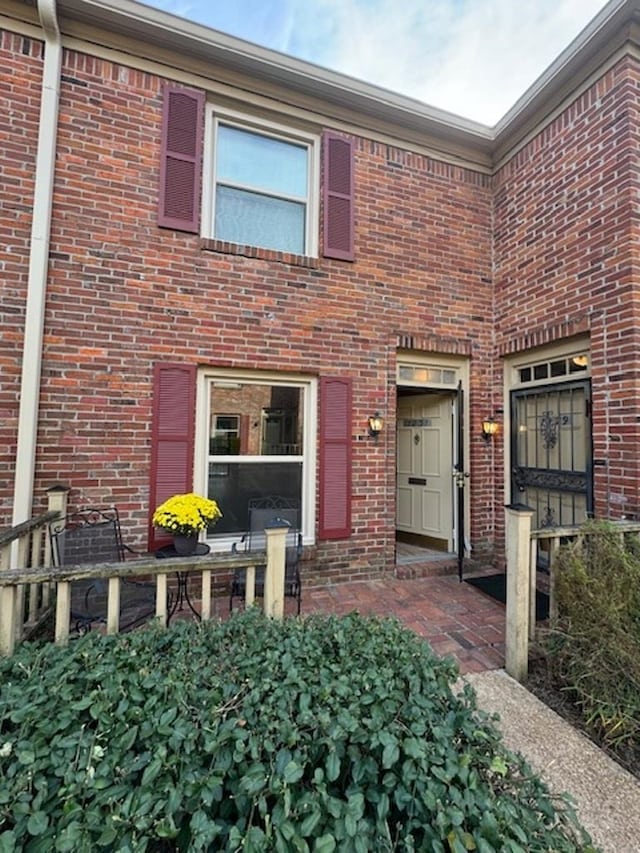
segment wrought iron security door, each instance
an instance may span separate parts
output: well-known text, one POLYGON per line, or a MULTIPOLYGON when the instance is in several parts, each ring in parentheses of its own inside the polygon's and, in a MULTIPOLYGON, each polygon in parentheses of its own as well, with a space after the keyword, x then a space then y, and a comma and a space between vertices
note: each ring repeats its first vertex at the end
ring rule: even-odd
POLYGON ((511 418, 512 502, 529 505, 534 511, 532 528, 582 523, 593 512, 591 413, 590 381, 586 380, 511 392, 511 418))

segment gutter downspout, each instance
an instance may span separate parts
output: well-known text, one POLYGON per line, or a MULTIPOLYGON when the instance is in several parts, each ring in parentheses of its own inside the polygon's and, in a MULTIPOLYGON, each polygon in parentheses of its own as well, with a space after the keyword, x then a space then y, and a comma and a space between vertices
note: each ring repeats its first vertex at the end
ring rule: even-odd
POLYGON ((31 518, 34 486, 45 305, 47 281, 56 149, 62 46, 56 11, 56 0, 38 0, 38 11, 44 35, 44 58, 30 246, 21 383, 19 407, 13 507, 13 526, 31 518))

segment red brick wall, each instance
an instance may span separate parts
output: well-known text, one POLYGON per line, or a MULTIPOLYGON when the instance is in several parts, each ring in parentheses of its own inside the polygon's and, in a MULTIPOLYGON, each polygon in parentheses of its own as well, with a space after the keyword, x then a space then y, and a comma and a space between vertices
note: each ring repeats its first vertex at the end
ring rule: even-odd
MULTIPOLYGON (((156 227, 162 81, 156 77, 65 51, 61 100, 50 283, 47 306, 36 495, 59 479, 72 487, 71 503, 111 499, 121 507, 126 537, 142 539, 148 506, 152 364, 159 360, 323 374, 345 374, 354 376, 354 454, 353 535, 347 550, 343 541, 319 546, 318 562, 351 577, 381 567, 380 540, 385 537, 387 559, 393 552, 395 500, 395 354, 399 341, 413 340, 420 349, 469 353, 472 367, 472 405, 484 413, 491 394, 486 382, 486 365, 492 347, 491 190, 489 178, 363 138, 356 138, 356 262, 279 263, 264 251, 258 259, 203 249, 200 238, 156 227), (377 409, 387 417, 387 428, 377 445, 365 439, 367 416, 377 409)), ((490 507, 492 488, 487 452, 474 438, 474 515, 472 537, 492 538, 490 507)))
POLYGON ((640 368, 640 327, 638 313, 638 231, 637 218, 638 176, 638 105, 640 70, 637 62, 626 58, 598 80, 497 173, 495 191, 495 258, 496 336, 498 354, 505 355, 585 331, 591 332, 594 458, 607 464, 595 468, 596 514, 616 516, 638 513, 639 435, 638 381, 640 368))
POLYGON ((28 278, 28 260, 38 124, 42 61, 42 47, 40 43, 0 30, 0 331, 0 525, 9 523, 11 516, 21 369, 25 303, 28 278))
MULTIPOLYGON (((120 505, 127 539, 143 541, 148 504, 152 365, 159 359, 222 366, 354 376, 353 538, 348 542, 324 543, 318 548, 318 566, 350 578, 381 567, 380 542, 389 561, 393 550, 395 506, 395 356, 397 347, 471 357, 471 539, 478 549, 502 536, 502 459, 499 442, 488 449, 479 437, 480 421, 502 403, 502 356, 585 332, 591 333, 594 413, 594 456, 608 464, 596 469, 596 507, 599 514, 638 513, 638 376, 637 239, 638 65, 630 58, 619 62, 490 178, 360 136, 356 137, 356 263, 280 258, 274 253, 236 254, 191 235, 159 229, 156 224, 162 80, 154 76, 65 50, 62 86, 38 446, 36 496, 58 480, 72 486, 71 504, 110 500, 120 505), (366 417, 379 409, 388 422, 378 444, 366 439, 366 417)), ((0 108, 9 121, 0 154, 0 271, 2 275, 2 336, 0 342, 0 524, 8 523, 11 504, 42 60, 40 44, 5 33, 0 40, 0 108)))

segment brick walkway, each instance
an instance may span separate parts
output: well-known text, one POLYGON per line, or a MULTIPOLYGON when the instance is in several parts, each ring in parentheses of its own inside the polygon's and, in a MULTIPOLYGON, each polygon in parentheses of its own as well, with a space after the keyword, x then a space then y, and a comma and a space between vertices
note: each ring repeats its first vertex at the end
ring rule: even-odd
MULTIPOLYGON (((392 616, 397 618, 408 628, 426 639, 438 655, 455 657, 463 674, 504 668, 505 607, 468 584, 459 582, 455 573, 407 579, 392 578, 314 586, 303 583, 301 614, 321 613, 342 614, 357 611, 364 615, 392 616)), ((224 619, 228 614, 228 593, 215 594, 212 614, 224 619)), ((296 613, 294 599, 285 599, 285 611, 288 616, 296 613)), ((175 618, 192 618, 186 605, 177 613, 175 618)), ((195 605, 198 611, 201 605, 196 596, 195 605)))
POLYGON ((395 616, 407 627, 426 639, 437 654, 455 656, 463 674, 502 668, 504 664, 505 607, 452 575, 414 579, 388 579, 336 584, 319 587, 303 587, 302 613, 326 613, 343 614, 356 610, 364 615, 395 616))

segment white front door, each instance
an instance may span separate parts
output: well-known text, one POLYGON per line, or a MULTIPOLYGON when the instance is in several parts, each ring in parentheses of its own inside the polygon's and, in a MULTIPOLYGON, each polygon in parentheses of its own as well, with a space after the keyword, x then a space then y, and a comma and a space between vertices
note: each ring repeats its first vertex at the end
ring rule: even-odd
POLYGON ((398 398, 397 431, 397 530, 439 541, 432 543, 453 551, 453 484, 452 399, 450 395, 436 394, 415 395, 398 398))

